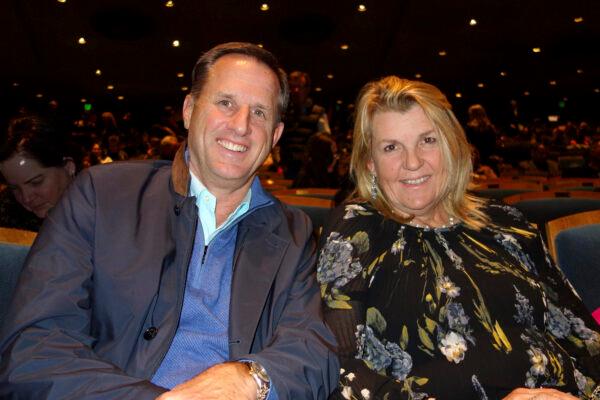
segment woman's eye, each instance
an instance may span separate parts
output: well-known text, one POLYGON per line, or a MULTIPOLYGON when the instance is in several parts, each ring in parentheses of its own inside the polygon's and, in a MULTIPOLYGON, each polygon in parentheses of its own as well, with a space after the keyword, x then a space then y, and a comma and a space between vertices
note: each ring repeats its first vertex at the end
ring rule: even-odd
POLYGON ((389 144, 384 147, 384 151, 387 152, 388 152, 392 151, 396 149, 396 145, 394 144, 389 144))
POLYGON ((428 136, 423 139, 424 143, 429 144, 431 144, 436 143, 437 139, 437 138, 432 136, 428 136))
POLYGON ((35 179, 29 182, 32 186, 38 186, 42 184, 44 180, 45 179, 41 177, 37 179, 35 179))

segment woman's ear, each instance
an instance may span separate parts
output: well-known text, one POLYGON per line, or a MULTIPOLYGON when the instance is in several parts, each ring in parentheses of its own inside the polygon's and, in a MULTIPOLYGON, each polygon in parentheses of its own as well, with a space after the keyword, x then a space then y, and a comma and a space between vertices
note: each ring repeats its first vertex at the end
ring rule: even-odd
POLYGON ((64 157, 63 160, 63 167, 67 173, 67 174, 70 178, 74 177, 76 172, 76 168, 74 160, 70 157, 64 157))
POLYGON ((376 175, 375 170, 374 162, 371 157, 369 159, 366 164, 367 167, 371 174, 372 174, 376 175))

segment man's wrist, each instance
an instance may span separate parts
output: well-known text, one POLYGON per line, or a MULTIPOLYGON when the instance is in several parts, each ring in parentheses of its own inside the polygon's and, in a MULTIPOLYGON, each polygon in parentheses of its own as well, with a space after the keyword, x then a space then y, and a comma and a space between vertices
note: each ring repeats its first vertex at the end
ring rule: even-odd
POLYGON ((265 400, 269 393, 271 385, 270 379, 266 371, 263 366, 259 363, 254 361, 244 361, 240 361, 247 366, 249 374, 256 384, 257 388, 256 397, 257 400, 265 400))

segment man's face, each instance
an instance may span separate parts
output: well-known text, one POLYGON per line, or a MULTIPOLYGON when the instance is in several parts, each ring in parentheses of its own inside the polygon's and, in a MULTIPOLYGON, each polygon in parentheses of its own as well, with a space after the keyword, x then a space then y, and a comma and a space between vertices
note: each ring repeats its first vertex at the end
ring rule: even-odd
POLYGON ((189 94, 185 100, 183 112, 185 126, 188 130, 189 156, 190 169, 214 195, 216 191, 232 191, 250 186, 253 176, 280 137, 283 130, 283 123, 276 121, 278 102, 279 85, 276 75, 265 65, 252 58, 243 55, 229 54, 218 59, 209 70, 207 80, 202 90, 194 100, 189 94))
POLYGON ((296 74, 292 73, 289 78, 289 83, 291 100, 296 104, 301 104, 305 102, 309 94, 310 89, 307 82, 305 77, 300 74, 296 74))

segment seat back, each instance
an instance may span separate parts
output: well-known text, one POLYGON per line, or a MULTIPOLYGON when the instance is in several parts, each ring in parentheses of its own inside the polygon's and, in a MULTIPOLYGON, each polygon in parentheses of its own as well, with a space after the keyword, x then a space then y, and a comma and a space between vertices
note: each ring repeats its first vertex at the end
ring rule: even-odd
POLYGON ((21 270, 30 248, 30 246, 10 243, 0 242, 0 328, 2 325, 15 289, 21 270))
POLYGON ((298 208, 306 213, 312 221, 314 230, 319 233, 333 207, 333 200, 329 200, 320 198, 315 198, 302 196, 298 196, 276 195, 277 198, 284 203, 298 208))
POLYGON ((329 188, 296 188, 294 189, 278 190, 271 193, 275 196, 300 196, 317 198, 328 199, 330 200, 334 198, 339 189, 329 188))
POLYGON ((556 235, 555 244, 558 263, 566 276, 578 292, 586 306, 592 312, 600 307, 600 224, 590 224, 563 230, 556 235))
POLYGON ((548 239, 548 248, 551 255, 556 262, 558 262, 556 251, 555 242, 556 237, 561 231, 580 226, 592 224, 600 224, 600 210, 594 210, 592 211, 580 212, 551 220, 546 223, 546 235, 548 239))

